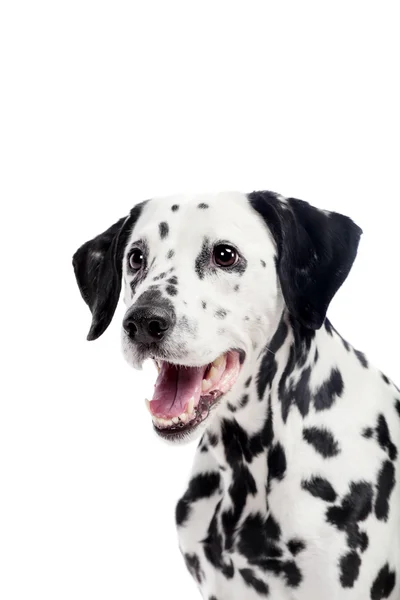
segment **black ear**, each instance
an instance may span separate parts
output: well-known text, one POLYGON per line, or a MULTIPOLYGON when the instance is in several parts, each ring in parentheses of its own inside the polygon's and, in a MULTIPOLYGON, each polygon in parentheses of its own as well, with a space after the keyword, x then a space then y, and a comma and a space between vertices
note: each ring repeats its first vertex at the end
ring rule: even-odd
POLYGON ((319 210, 306 202, 292 198, 280 200, 277 195, 270 192, 252 192, 248 197, 253 208, 263 217, 273 236, 277 245, 277 268, 283 295, 289 312, 306 328, 315 330, 320 328, 324 321, 328 307, 333 297, 346 278, 355 259, 362 231, 351 219, 338 213, 319 210))
POLYGON ((73 265, 76 278, 82 297, 91 310, 92 316, 92 324, 87 339, 94 340, 101 336, 110 324, 119 300, 122 276, 122 260, 125 247, 129 236, 141 212, 144 202, 133 208, 128 217, 122 218, 104 232, 82 245, 75 253, 73 257, 73 265))

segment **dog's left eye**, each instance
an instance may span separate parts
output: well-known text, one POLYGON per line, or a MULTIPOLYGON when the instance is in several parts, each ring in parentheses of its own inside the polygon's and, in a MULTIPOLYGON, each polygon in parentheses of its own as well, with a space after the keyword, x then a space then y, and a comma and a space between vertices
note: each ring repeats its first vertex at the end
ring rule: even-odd
POLYGON ((129 263, 132 270, 136 271, 142 268, 144 260, 144 258, 143 251, 139 248, 135 248, 131 253, 129 259, 129 263))
POLYGON ((223 267, 230 267, 236 264, 238 258, 238 254, 237 250, 233 247, 226 244, 220 244, 215 246, 213 256, 214 261, 218 266, 223 267))

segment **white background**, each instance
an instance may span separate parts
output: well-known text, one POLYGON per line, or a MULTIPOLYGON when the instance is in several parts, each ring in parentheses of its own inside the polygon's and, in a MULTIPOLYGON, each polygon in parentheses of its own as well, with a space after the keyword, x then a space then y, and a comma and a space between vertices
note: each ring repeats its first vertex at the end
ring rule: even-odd
POLYGON ((198 593, 183 565, 175 540, 174 505, 187 482, 194 446, 171 448, 154 438, 143 398, 151 392, 154 371, 134 372, 125 363, 118 347, 122 305, 110 329, 97 342, 85 342, 91 318, 75 284, 70 258, 78 246, 126 214, 134 203, 150 197, 188 190, 195 191, 271 189, 353 217, 364 231, 358 259, 349 279, 332 304, 330 316, 338 330, 388 374, 399 381, 399 237, 398 230, 400 139, 398 75, 400 50, 395 2, 210 2, 68 0, 34 1, 2 0, 0 11, 0 90, 1 305, 0 524, 0 599, 5 600, 56 600, 195 599, 198 593))

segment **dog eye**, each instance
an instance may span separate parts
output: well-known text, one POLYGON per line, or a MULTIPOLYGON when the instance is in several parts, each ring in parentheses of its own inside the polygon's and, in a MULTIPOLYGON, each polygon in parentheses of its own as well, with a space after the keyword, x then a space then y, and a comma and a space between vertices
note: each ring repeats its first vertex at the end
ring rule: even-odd
POLYGON ((142 268, 144 260, 144 258, 143 251, 139 248, 135 248, 131 253, 129 259, 129 263, 132 270, 136 271, 142 268))
POLYGON ((226 244, 219 244, 214 247, 213 257, 215 264, 221 267, 230 267, 236 264, 238 257, 238 253, 236 249, 226 244))

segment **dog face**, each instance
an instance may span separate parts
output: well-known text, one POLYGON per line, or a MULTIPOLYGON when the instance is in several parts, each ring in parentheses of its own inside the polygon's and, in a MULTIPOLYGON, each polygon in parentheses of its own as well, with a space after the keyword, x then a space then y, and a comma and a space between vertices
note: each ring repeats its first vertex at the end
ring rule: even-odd
POLYGON ((101 235, 82 246, 74 256, 75 271, 82 295, 92 311, 93 321, 89 339, 95 339, 105 330, 113 316, 123 280, 126 311, 122 326, 122 344, 125 357, 132 366, 138 367, 148 358, 155 360, 159 371, 153 399, 148 404, 156 431, 165 438, 173 440, 201 431, 212 411, 221 410, 233 396, 245 361, 252 361, 271 340, 285 308, 303 326, 313 330, 321 326, 330 300, 347 275, 354 259, 361 230, 345 216, 321 211, 299 200, 284 199, 272 193, 263 192, 247 195, 232 193, 204 196, 184 196, 151 200, 136 206, 126 219, 122 219, 101 235))

